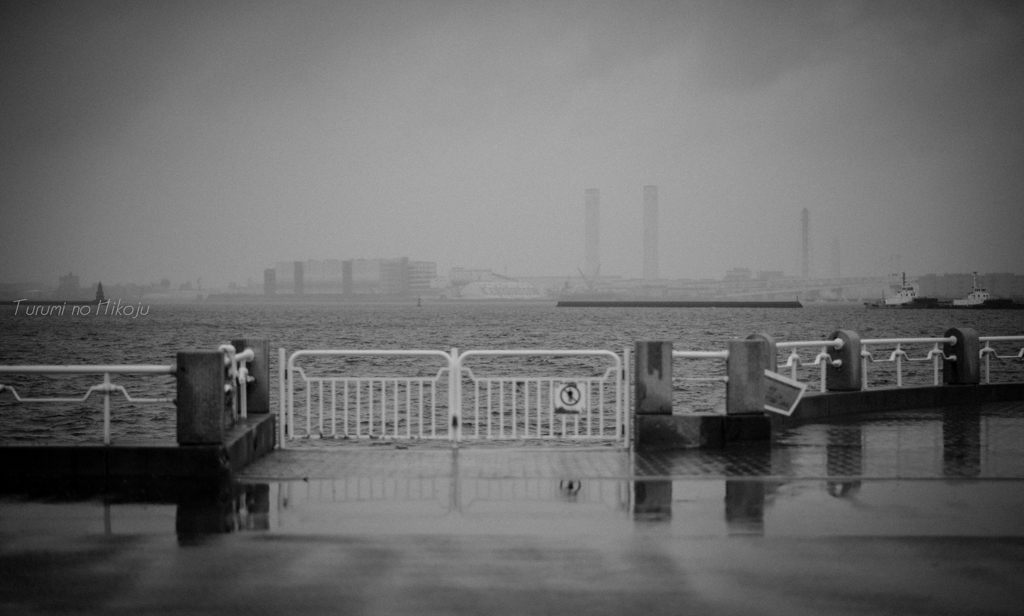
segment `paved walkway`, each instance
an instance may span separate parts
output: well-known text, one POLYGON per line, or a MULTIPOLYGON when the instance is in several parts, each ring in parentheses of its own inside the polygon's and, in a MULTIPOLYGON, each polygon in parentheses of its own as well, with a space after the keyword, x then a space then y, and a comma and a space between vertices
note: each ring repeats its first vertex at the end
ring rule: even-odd
POLYGON ((329 449, 323 445, 279 451, 255 464, 215 500, 164 504, 0 501, 0 613, 105 612, 437 614, 760 614, 1020 614, 1024 593, 1024 403, 894 414, 779 431, 772 446, 735 447, 724 451, 641 455, 604 448, 461 447, 370 445, 329 449))

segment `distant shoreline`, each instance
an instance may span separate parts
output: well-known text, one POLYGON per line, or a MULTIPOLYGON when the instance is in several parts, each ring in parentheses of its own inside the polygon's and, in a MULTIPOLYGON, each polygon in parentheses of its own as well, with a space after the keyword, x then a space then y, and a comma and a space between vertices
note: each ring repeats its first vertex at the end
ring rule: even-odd
POLYGON ((679 301, 637 300, 564 300, 557 303, 557 307, 604 307, 627 308, 645 307, 656 308, 800 308, 804 306, 798 301, 679 301))

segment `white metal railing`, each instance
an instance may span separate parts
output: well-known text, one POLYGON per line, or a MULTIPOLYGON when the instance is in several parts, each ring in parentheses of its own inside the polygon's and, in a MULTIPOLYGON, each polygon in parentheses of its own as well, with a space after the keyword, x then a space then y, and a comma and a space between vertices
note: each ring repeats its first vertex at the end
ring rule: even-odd
POLYGON ((844 345, 843 339, 838 338, 831 340, 776 342, 776 350, 790 350, 785 363, 779 368, 789 368, 792 380, 798 380, 798 368, 805 366, 820 366, 820 374, 819 391, 826 392, 826 375, 828 366, 839 367, 843 364, 841 359, 831 359, 827 349, 841 349, 844 345), (800 355, 797 349, 820 349, 811 361, 805 362, 800 355))
POLYGON ((472 384, 472 392, 467 396, 463 394, 461 377, 459 383, 455 440, 466 438, 494 440, 519 438, 628 441, 628 426, 625 411, 628 407, 623 359, 614 352, 606 350, 469 350, 456 357, 456 373, 465 376, 472 384), (597 375, 560 374, 553 376, 491 375, 476 374, 465 362, 477 358, 510 358, 514 357, 581 357, 604 360, 605 364, 597 375), (559 388, 573 383, 580 393, 583 409, 573 413, 557 413, 555 397, 559 388), (468 434, 462 429, 467 420, 472 424, 472 433, 468 434), (463 402, 468 402, 469 417, 463 417, 463 402))
POLYGON ((279 424, 280 443, 284 444, 287 438, 295 438, 295 391, 296 377, 303 382, 306 392, 305 437, 317 439, 323 436, 353 438, 441 438, 448 438, 451 414, 450 393, 456 389, 452 375, 452 354, 434 350, 305 350, 295 352, 284 362, 285 351, 281 348, 281 398, 287 419, 279 424), (312 357, 377 357, 436 358, 443 361, 434 376, 318 376, 310 374, 296 361, 312 357), (441 376, 448 372, 446 390, 441 376), (317 411, 313 410, 314 390, 317 411), (312 423, 316 414, 316 432, 312 423), (339 432, 339 410, 342 419, 339 432), (389 434, 388 418, 392 421, 389 434), (341 393, 341 408, 337 405, 341 393))
POLYGON ((255 381, 255 377, 249 375, 247 364, 255 360, 255 351, 251 348, 239 353, 232 344, 224 344, 217 349, 224 354, 224 362, 228 370, 229 381, 225 386, 225 390, 233 393, 232 398, 233 412, 236 417, 247 418, 247 384, 255 381))
POLYGON ((1024 361, 1024 336, 990 336, 986 337, 979 337, 979 342, 983 342, 985 345, 979 352, 981 358, 983 358, 985 363, 985 382, 990 384, 990 361, 992 357, 1001 360, 1009 360, 1016 359, 1024 361), (1016 354, 1006 355, 999 355, 995 349, 991 347, 991 343, 1006 343, 1009 342, 1016 342, 1021 343, 1021 348, 1016 354))
POLYGON ((106 446, 111 443, 110 426, 110 398, 112 393, 121 393, 129 403, 166 403, 173 402, 173 398, 133 398, 124 387, 111 382, 111 374, 129 375, 150 374, 175 374, 176 367, 172 365, 99 365, 95 366, 73 365, 62 366, 58 365, 25 365, 21 366, 0 366, 0 374, 50 374, 103 375, 103 383, 89 387, 85 394, 80 398, 66 397, 21 397, 13 386, 0 384, 0 392, 9 391, 18 403, 86 402, 94 392, 102 393, 104 402, 103 415, 103 441, 106 446))
POLYGON ((289 438, 341 438, 440 439, 543 439, 610 440, 628 442, 626 370, 629 361, 608 350, 471 350, 460 354, 456 348, 449 353, 433 350, 301 350, 286 357, 285 349, 279 349, 281 416, 278 435, 283 446, 289 438), (414 375, 370 375, 324 374, 299 364, 300 359, 316 357, 422 359, 441 360, 434 373, 414 375), (479 365, 487 361, 541 357, 587 357, 605 362, 599 374, 577 375, 562 372, 552 375, 484 374, 494 367, 479 365), (586 401, 579 413, 555 413, 554 395, 557 388, 573 383, 586 401), (305 390, 305 406, 296 422, 296 387, 300 382, 305 390), (304 433, 297 434, 298 424, 305 423, 304 433), (467 420, 472 431, 462 427, 467 420))
POLYGON ((940 345, 956 343, 956 338, 951 336, 947 338, 907 338, 861 339, 862 382, 861 389, 866 391, 869 387, 868 365, 872 363, 894 363, 897 380, 897 387, 903 387, 903 362, 926 362, 931 361, 933 365, 933 385, 941 385, 941 367, 944 360, 955 361, 955 356, 946 356, 940 345), (909 356, 903 348, 904 345, 932 345, 926 356, 917 358, 909 356), (887 359, 876 359, 869 350, 868 346, 891 346, 895 347, 887 359))

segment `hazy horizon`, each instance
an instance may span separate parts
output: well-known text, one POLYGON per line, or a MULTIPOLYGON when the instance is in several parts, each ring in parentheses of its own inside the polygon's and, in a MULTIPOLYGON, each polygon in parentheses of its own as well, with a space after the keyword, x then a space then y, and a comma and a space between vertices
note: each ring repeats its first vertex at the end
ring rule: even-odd
POLYGON ((843 275, 888 275, 894 253, 907 273, 1023 272, 1024 116, 1024 5, 999 2, 434 2, 167 2, 7 3, 0 10, 1 137, 7 146, 0 155, 0 282, 49 281, 73 271, 84 283, 202 282, 207 287, 255 281, 277 261, 398 257, 437 262, 440 274, 452 267, 483 268, 515 276, 574 275, 584 264, 584 190, 600 189, 601 274, 641 277, 643 185, 658 185, 661 278, 720 278, 730 268, 800 272, 800 211, 809 209, 813 276, 831 273, 833 237, 839 240, 843 275))

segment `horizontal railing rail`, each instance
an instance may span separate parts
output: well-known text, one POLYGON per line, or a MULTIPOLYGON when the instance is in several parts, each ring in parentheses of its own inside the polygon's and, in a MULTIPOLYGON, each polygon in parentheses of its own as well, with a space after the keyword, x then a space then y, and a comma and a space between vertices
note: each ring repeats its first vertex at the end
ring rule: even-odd
POLYGON ((826 375, 828 366, 839 367, 843 364, 841 359, 832 359, 828 352, 830 348, 838 350, 843 348, 844 344, 843 339, 837 338, 833 340, 801 341, 777 342, 776 350, 790 350, 785 363, 780 368, 789 368, 792 380, 798 380, 798 371, 800 367, 809 366, 820 366, 820 374, 819 391, 826 392, 826 375), (821 349, 810 362, 805 362, 799 354, 797 349, 821 349))
POLYGON ((990 362, 993 357, 1001 361, 1018 359, 1024 362, 1024 336, 983 336, 979 338, 979 342, 986 345, 979 351, 980 357, 985 361, 985 382, 990 384, 991 380, 990 362), (993 343, 1012 343, 1010 342, 1021 343, 1021 347, 1015 354, 1005 355, 999 355, 996 350, 990 345, 993 343))
POLYGON ((940 345, 956 343, 956 338, 951 336, 935 338, 920 337, 916 338, 895 338, 861 339, 861 362, 862 390, 869 390, 869 378, 868 365, 876 363, 894 363, 898 387, 903 387, 903 361, 912 362, 933 362, 933 385, 941 385, 941 370, 943 361, 956 361, 955 355, 946 356, 940 345), (903 349, 904 345, 914 346, 923 345, 933 345, 924 357, 912 357, 903 349), (887 358, 875 358, 868 348, 870 346, 895 347, 887 358))
MULTIPOLYGON (((728 350, 720 351, 695 351, 673 350, 672 355, 673 359, 718 359, 727 361, 729 356, 728 350)), ((678 380, 696 382, 717 382, 728 383, 728 376, 715 376, 713 377, 678 377, 678 380)))
POLYGON ((0 393, 9 391, 16 402, 21 403, 78 403, 85 402, 95 393, 103 394, 103 443, 108 446, 111 442, 111 417, 110 402, 111 394, 121 393, 128 403, 174 403, 174 398, 144 398, 131 396, 124 386, 112 383, 111 374, 126 375, 149 375, 160 374, 173 375, 176 371, 176 365, 98 365, 94 366, 82 365, 22 365, 18 366, 0 366, 0 374, 17 374, 28 375, 35 374, 58 375, 103 375, 103 383, 90 386, 82 397, 22 397, 12 385, 0 384, 0 393))

